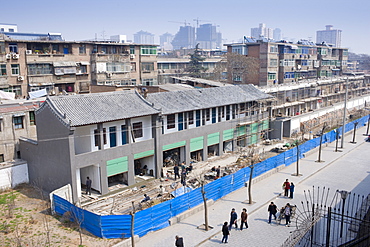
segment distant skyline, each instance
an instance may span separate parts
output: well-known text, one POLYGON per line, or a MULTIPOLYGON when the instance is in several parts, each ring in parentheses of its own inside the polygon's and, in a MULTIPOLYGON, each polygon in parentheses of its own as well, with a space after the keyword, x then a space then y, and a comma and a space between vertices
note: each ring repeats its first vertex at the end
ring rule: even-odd
POLYGON ((186 1, 172 0, 160 0, 156 1, 142 0, 129 1, 121 0, 113 0, 99 1, 95 0, 75 1, 67 0, 61 1, 39 0, 15 0, 1 2, 2 11, 0 23, 18 24, 18 32, 33 32, 38 33, 61 32, 66 41, 94 39, 96 37, 100 40, 107 39, 111 36, 120 34, 127 35, 128 40, 133 40, 133 35, 141 30, 149 32, 155 35, 154 43, 159 44, 159 36, 167 32, 174 35, 185 21, 196 28, 197 22, 193 19, 199 19, 199 24, 211 23, 219 26, 217 31, 222 33, 225 43, 239 42, 243 36, 250 36, 250 29, 262 23, 271 28, 280 28, 284 39, 295 42, 301 39, 309 39, 316 42, 316 31, 325 29, 325 25, 332 25, 336 29, 342 30, 342 47, 359 54, 370 54, 368 43, 370 39, 368 10, 370 9, 370 2, 355 0, 351 1, 337 0, 298 2, 290 0, 285 0, 278 2, 270 0, 264 1, 252 1, 236 0, 227 2, 216 0, 190 0, 186 1))

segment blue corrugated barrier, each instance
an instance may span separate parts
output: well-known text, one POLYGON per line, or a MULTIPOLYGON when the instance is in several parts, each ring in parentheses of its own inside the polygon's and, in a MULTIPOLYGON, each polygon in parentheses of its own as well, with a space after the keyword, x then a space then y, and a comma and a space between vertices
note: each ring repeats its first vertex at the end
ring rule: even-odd
MULTIPOLYGON (((104 238, 127 238, 131 237, 131 215, 115 215, 101 216, 82 209, 53 194, 54 202, 54 209, 57 214, 62 215, 68 211, 72 221, 78 220, 82 223, 81 226, 96 236, 104 238)), ((169 226, 169 219, 182 213, 189 209, 199 205, 203 202, 201 188, 197 188, 173 199, 135 213, 134 234, 141 237, 151 231, 155 231, 169 226)), ((215 201, 238 189, 242 188, 249 179, 251 169, 247 166, 232 174, 223 177, 207 184, 204 187, 207 199, 211 199, 215 201)), ((256 164, 254 168, 253 177, 257 177, 281 165, 289 166, 297 161, 297 147, 294 148, 256 164)), ((299 158, 301 159, 305 153, 320 145, 320 137, 317 138, 309 140, 299 146, 299 158)), ((342 135, 342 127, 323 134, 323 143, 332 142, 336 140, 336 130, 342 135)), ((368 122, 369 115, 356 120, 358 127, 362 126, 368 122)), ((345 130, 347 132, 354 129, 354 122, 346 123, 345 130)))

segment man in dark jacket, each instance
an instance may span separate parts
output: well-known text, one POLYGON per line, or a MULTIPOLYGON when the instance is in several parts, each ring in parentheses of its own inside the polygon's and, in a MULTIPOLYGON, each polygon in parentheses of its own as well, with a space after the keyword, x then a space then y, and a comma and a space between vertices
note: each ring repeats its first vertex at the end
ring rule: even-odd
POLYGON ((224 222, 224 224, 222 228, 222 235, 223 233, 222 243, 225 243, 223 242, 227 243, 228 239, 228 237, 230 234, 227 222, 224 222))
POLYGON ((235 227, 238 228, 237 221, 237 213, 236 213, 234 208, 233 208, 230 214, 230 219, 229 230, 231 230, 233 224, 235 224, 235 227))
POLYGON ((87 176, 86 185, 86 194, 91 195, 91 190, 92 180, 88 177, 87 176))
POLYGON ((177 234, 175 238, 176 239, 175 244, 176 247, 184 247, 183 238, 178 236, 177 234))
POLYGON ((174 166, 174 171, 175 181, 177 177, 180 177, 179 172, 179 168, 177 164, 174 166))
POLYGON ((247 220, 248 216, 246 208, 243 208, 243 210, 241 214, 241 223, 240 230, 243 230, 243 224, 245 224, 245 227, 248 228, 248 225, 247 220))
POLYGON ((277 207, 272 201, 268 207, 269 217, 268 223, 269 223, 270 225, 272 216, 273 214, 275 221, 276 219, 277 207))

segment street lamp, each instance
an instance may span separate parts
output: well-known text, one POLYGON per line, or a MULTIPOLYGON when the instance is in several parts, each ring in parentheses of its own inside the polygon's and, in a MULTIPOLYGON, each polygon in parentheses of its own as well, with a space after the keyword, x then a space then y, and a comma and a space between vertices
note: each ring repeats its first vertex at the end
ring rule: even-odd
POLYGON ((339 191, 338 189, 336 192, 340 193, 342 201, 343 201, 342 204, 341 222, 340 238, 342 238, 343 232, 344 216, 344 212, 345 202, 347 197, 350 193, 350 192, 343 190, 339 191))

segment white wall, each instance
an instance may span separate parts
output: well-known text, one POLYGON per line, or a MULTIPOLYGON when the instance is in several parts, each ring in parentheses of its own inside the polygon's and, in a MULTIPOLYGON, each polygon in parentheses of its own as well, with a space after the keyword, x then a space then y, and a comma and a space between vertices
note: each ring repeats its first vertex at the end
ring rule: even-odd
POLYGON ((27 164, 21 164, 19 165, 15 165, 10 167, 2 168, 0 170, 0 189, 6 189, 13 188, 17 185, 23 183, 29 183, 28 168, 27 164))
POLYGON ((141 122, 142 122, 143 133, 143 137, 135 139, 135 142, 143 141, 145 140, 152 139, 152 129, 151 116, 147 116, 145 117, 140 117, 131 119, 131 127, 132 127, 134 123, 141 122))
POLYGON ((75 154, 79 154, 92 151, 94 144, 94 136, 93 127, 91 126, 83 126, 81 127, 76 127, 74 134, 75 150, 75 154), (92 128, 92 133, 91 131, 92 128), (92 136, 93 138, 90 137, 92 136))
POLYGON ((91 186, 94 190, 101 191, 100 184, 100 176, 99 165, 92 165, 87 167, 86 167, 76 170, 79 170, 80 175, 77 179, 78 184, 85 184, 86 182, 86 178, 89 177, 92 181, 92 186, 91 186))

